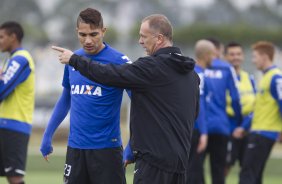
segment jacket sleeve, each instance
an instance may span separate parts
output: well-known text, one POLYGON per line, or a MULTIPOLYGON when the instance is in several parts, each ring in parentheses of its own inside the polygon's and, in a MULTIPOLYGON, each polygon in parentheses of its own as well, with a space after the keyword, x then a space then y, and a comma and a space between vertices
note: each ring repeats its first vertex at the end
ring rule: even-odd
POLYGON ((240 101, 240 97, 238 89, 238 83, 235 71, 233 67, 229 67, 229 73, 228 84, 228 88, 230 95, 230 96, 232 100, 231 104, 233 109, 234 110, 236 119, 240 122, 241 120, 242 122, 241 106, 240 101))
POLYGON ((74 54, 70 60, 69 65, 74 67, 77 70, 84 76, 96 82, 104 84, 121 88, 126 88, 130 89, 135 88, 144 88, 148 86, 153 85, 158 78, 158 72, 152 68, 156 67, 155 66, 149 57, 140 58, 132 64, 114 65, 116 64, 103 64, 96 62, 91 62, 91 60, 87 58, 78 56, 74 54))
POLYGON ((21 56, 16 56, 11 59, 7 67, 7 68, 1 76, 0 79, 0 101, 4 100, 19 84, 26 80, 30 73, 31 73, 31 68, 30 70, 29 64, 26 58, 21 56))

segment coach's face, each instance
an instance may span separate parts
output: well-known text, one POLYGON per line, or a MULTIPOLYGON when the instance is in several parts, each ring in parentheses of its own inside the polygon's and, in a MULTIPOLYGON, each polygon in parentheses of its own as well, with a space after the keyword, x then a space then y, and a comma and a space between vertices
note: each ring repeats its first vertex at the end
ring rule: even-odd
POLYGON ((106 31, 106 28, 96 28, 95 26, 81 22, 81 23, 78 24, 77 30, 78 38, 85 52, 89 54, 95 54, 99 53, 102 49, 104 45, 103 42, 104 35, 106 31))
POLYGON ((139 42, 144 49, 148 56, 149 55, 153 55, 158 49, 158 45, 160 41, 159 38, 158 33, 154 33, 152 29, 150 29, 148 21, 146 21, 141 24, 139 35, 140 34, 139 42))
POLYGON ((0 48, 1 52, 8 52, 6 51, 10 52, 12 47, 12 44, 16 38, 15 34, 11 34, 9 35, 6 31, 5 29, 0 29, 0 48))

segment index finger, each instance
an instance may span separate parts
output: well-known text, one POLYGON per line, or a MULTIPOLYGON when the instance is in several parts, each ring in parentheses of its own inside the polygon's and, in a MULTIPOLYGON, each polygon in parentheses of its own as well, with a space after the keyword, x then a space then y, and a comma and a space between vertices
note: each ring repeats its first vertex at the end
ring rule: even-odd
POLYGON ((64 52, 66 50, 64 48, 56 46, 55 46, 50 47, 54 50, 61 52, 64 52))

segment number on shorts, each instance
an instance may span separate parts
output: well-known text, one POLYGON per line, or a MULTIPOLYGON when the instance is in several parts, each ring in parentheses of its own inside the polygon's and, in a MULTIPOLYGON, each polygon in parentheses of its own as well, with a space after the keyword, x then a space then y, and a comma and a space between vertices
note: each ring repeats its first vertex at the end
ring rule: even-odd
POLYGON ((71 172, 71 165, 65 164, 64 174, 65 176, 69 176, 71 172))

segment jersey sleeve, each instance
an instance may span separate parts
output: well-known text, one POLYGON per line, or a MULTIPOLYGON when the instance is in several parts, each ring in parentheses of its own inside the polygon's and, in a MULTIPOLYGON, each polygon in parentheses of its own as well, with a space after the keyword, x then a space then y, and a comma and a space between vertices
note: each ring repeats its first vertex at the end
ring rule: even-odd
POLYGON ((25 57, 21 56, 15 56, 10 60, 6 70, 1 74, 0 81, 0 101, 1 101, 7 97, 19 84, 26 80, 31 72, 31 68, 30 68, 28 60, 25 57))
POLYGON ((65 65, 63 78, 62 85, 64 88, 70 89, 69 74, 69 66, 67 65, 65 65))
POLYGON ((204 75, 199 74, 200 79, 201 81, 199 86, 200 94, 200 101, 199 112, 197 122, 198 122, 199 130, 201 134, 207 134, 207 128, 205 116, 205 105, 206 107, 205 102, 206 97, 205 84, 204 75))
POLYGON ((238 89, 238 82, 235 71, 233 67, 229 67, 229 74, 227 79, 228 81, 228 88, 230 95, 230 96, 232 100, 231 104, 233 109, 234 110, 236 119, 238 119, 240 122, 242 118, 241 111, 240 97, 238 89))
POLYGON ((253 75, 250 75, 249 79, 250 79, 253 89, 254 93, 256 94, 257 91, 256 84, 255 80, 253 75))
POLYGON ((282 75, 274 75, 271 81, 270 91, 272 96, 273 96, 273 97, 277 102, 279 106, 279 110, 282 117, 282 75))

